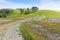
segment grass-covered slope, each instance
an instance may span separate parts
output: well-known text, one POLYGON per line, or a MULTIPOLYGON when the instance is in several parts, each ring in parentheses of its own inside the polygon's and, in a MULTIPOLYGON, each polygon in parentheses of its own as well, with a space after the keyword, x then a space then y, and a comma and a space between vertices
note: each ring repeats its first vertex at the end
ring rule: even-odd
POLYGON ((51 18, 60 18, 59 14, 60 16, 60 12, 53 11, 49 10, 40 10, 34 13, 29 14, 26 16, 35 17, 40 17, 51 18))
POLYGON ((33 13, 30 13, 26 15, 24 14, 20 14, 20 12, 18 11, 13 12, 12 14, 7 16, 7 18, 8 18, 21 19, 34 17, 38 17, 51 18, 60 18, 60 12, 49 10, 40 10, 33 13))

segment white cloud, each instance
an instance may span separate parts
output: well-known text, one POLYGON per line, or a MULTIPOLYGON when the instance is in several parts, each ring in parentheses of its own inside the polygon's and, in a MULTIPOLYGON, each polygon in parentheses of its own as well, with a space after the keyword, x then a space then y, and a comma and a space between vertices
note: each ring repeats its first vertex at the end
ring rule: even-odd
POLYGON ((60 0, 58 1, 54 0, 56 1, 50 0, 45 0, 41 2, 43 3, 40 5, 39 6, 40 9, 46 9, 51 10, 60 11, 60 2, 59 4, 60 0))
MULTIPOLYGON (((41 3, 37 4, 33 5, 35 6, 39 7, 41 9, 46 9, 53 10, 60 11, 60 2, 59 4, 60 0, 42 0, 41 3)), ((19 3, 21 4, 11 2, 4 0, 0 0, 0 8, 28 8, 26 7, 32 8, 30 7, 34 6, 31 4, 32 5, 24 4, 19 3)), ((39 0, 39 1, 40 1, 41 0, 39 0)))
POLYGON ((3 1, 0 1, 1 5, 0 3, 0 8, 25 8, 29 7, 29 8, 33 5, 21 4, 17 4, 19 3, 10 2, 5 0, 1 0, 3 1), (3 4, 3 5, 2 6, 2 4, 3 4))

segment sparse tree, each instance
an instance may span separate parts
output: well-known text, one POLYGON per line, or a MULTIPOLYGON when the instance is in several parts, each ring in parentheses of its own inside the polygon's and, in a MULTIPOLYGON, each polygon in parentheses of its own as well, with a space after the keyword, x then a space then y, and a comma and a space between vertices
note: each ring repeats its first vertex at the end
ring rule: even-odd
POLYGON ((34 11, 37 11, 38 9, 38 7, 32 7, 33 12, 34 11))

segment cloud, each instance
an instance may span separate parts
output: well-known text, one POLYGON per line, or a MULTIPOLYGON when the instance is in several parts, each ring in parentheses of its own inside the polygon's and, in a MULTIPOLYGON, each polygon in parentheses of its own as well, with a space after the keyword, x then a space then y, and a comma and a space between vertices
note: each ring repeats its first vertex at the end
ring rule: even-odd
POLYGON ((41 5, 39 5, 39 8, 42 9, 46 9, 51 10, 60 11, 60 0, 43 0, 41 5))
POLYGON ((7 0, 3 0, 1 1, 0 2, 0 8, 25 8, 29 7, 29 8, 33 5, 21 4, 20 2, 20 4, 12 2, 6 1, 7 0))
POLYGON ((31 8, 32 6, 36 6, 40 8, 38 9, 44 9, 53 10, 60 11, 60 0, 36 0, 40 2, 37 4, 32 4, 34 3, 31 4, 27 3, 29 4, 19 3, 12 2, 5 0, 0 0, 0 8, 31 8))

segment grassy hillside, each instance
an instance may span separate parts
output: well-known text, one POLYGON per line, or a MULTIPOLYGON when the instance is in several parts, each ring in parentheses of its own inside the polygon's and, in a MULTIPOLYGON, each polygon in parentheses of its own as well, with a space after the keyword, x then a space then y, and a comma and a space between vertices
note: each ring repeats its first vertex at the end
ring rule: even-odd
POLYGON ((26 14, 28 15, 22 14, 21 15, 19 11, 16 11, 12 13, 12 14, 7 16, 7 18, 20 19, 29 18, 34 17, 38 17, 51 18, 60 18, 60 12, 49 10, 39 10, 39 11, 32 13, 26 14))
POLYGON ((51 18, 60 18, 59 14, 60 16, 60 12, 53 11, 49 10, 39 10, 41 11, 37 11, 37 12, 26 15, 28 17, 40 17, 51 18))

